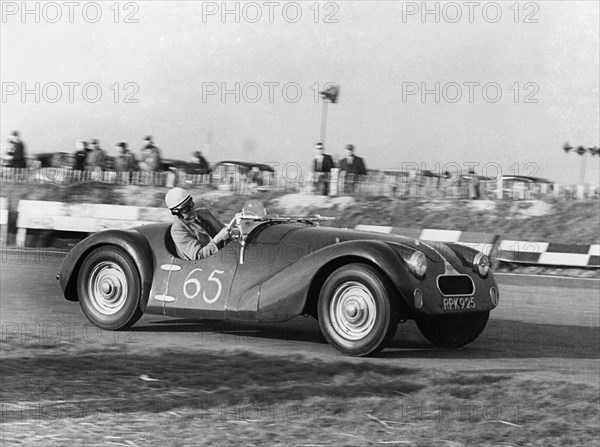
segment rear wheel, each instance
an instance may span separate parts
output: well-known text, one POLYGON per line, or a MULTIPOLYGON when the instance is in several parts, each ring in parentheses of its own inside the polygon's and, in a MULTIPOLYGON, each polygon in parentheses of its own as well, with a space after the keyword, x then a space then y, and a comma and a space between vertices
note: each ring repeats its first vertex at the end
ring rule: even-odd
POLYGON ((140 308, 141 290, 141 283, 139 273, 131 258, 122 248, 114 246, 104 246, 94 250, 87 256, 82 265, 79 273, 77 286, 80 305, 87 318, 98 327, 109 330, 117 330, 126 328, 136 323, 143 314, 140 308))
POLYGON ((416 323, 421 333, 432 343, 437 346, 448 348, 456 348, 467 344, 475 340, 483 331, 487 323, 489 316, 489 310, 488 312, 430 317, 423 317, 416 320, 416 323))
POLYGON ((394 334, 398 323, 398 314, 391 284, 377 269, 365 264, 349 264, 338 269, 329 276, 321 289, 318 302, 318 319, 321 330, 328 342, 339 351, 347 355, 358 356, 365 356, 375 354, 385 347, 394 334))

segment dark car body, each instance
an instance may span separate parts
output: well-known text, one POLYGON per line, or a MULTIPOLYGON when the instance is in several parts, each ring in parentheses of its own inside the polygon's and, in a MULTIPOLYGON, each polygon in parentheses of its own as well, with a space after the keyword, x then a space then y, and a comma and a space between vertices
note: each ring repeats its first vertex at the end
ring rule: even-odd
POLYGON ((491 270, 483 276, 477 273, 474 263, 478 252, 460 244, 426 242, 400 236, 318 226, 313 222, 277 218, 242 222, 244 238, 234 238, 221 250, 206 259, 191 261, 178 258, 170 234, 170 223, 153 224, 126 230, 108 230, 92 235, 74 247, 63 263, 58 276, 62 292, 67 300, 78 301, 78 275, 83 261, 92 251, 117 245, 125 250, 139 271, 141 287, 140 308, 143 313, 202 319, 217 319, 262 322, 282 322, 303 314, 317 315, 317 303, 324 283, 332 273, 347 265, 366 265, 389 285, 389 298, 403 320, 439 316, 446 318, 456 315, 486 314, 497 305, 497 285, 491 270), (409 263, 414 253, 420 251, 427 257, 427 271, 420 278, 412 272, 409 263))

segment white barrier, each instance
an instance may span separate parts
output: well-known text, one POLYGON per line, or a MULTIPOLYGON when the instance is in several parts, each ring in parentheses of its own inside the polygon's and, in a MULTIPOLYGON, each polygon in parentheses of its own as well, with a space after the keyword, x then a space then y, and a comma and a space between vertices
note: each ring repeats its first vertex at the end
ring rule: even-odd
POLYGON ((5 197, 0 197, 0 240, 6 243, 7 241, 8 217, 9 210, 8 209, 8 199, 5 197))
POLYGON ((172 220, 172 214, 165 208, 150 208, 129 206, 90 204, 71 204, 59 202, 43 201, 21 200, 18 206, 17 235, 16 240, 17 245, 25 245, 27 229, 40 229, 91 233, 108 229, 123 229, 151 223, 168 221, 172 220))

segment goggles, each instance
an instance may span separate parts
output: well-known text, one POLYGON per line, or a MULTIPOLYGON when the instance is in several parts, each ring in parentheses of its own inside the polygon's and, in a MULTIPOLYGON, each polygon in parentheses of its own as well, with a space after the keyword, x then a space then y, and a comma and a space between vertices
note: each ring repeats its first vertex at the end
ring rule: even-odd
POLYGON ((194 209, 194 203, 191 199, 184 204, 181 207, 177 208, 177 211, 183 214, 187 214, 188 213, 194 209))

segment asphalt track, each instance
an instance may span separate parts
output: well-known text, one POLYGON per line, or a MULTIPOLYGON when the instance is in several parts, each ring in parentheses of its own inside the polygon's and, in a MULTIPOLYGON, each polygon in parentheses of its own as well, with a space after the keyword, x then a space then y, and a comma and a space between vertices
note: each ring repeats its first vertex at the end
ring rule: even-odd
POLYGON ((500 306, 493 311, 486 330, 474 343, 457 350, 438 350, 424 340, 412 322, 400 325, 391 345, 376 358, 362 359, 344 357, 327 344, 320 333, 318 323, 310 318, 298 317, 286 323, 265 325, 232 322, 192 321, 145 315, 131 330, 119 332, 102 331, 89 323, 77 303, 68 302, 62 298, 55 276, 65 253, 53 252, 42 253, 4 250, 0 262, 0 318, 2 337, 15 333, 24 339, 50 343, 70 343, 98 348, 109 345, 126 344, 137 352, 151 353, 158 348, 179 352, 187 350, 205 350, 220 351, 247 350, 268 355, 303 355, 310 358, 393 364, 450 371, 478 371, 513 372, 538 378, 549 376, 563 380, 598 385, 600 374, 600 280, 554 279, 546 277, 497 275, 501 294, 500 306))

